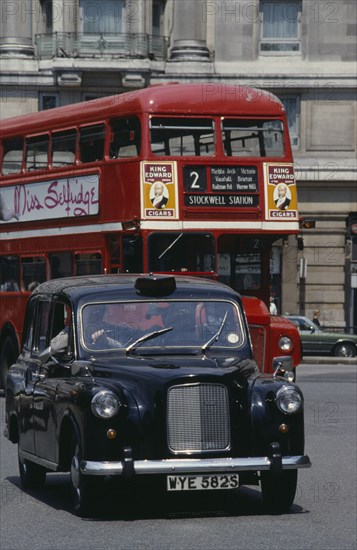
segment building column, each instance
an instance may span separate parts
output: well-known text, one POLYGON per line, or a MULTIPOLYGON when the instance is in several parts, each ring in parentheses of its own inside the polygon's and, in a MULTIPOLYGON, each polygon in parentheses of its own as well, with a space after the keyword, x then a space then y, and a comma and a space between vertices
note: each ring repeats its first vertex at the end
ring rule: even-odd
POLYGON ((170 55, 170 61, 210 61, 210 55, 209 50, 206 44, 206 16, 201 11, 206 8, 206 3, 200 2, 194 2, 191 0, 175 0, 174 5, 174 19, 173 42, 170 55))
POLYGON ((26 57, 34 55, 34 47, 32 35, 32 24, 34 13, 36 6, 33 6, 32 0, 2 0, 1 6, 0 33, 0 55, 26 57))

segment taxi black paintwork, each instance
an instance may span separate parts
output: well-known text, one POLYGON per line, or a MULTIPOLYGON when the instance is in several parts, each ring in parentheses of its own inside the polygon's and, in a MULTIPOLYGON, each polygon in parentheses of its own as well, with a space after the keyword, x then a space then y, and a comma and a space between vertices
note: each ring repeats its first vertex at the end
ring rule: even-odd
MULTIPOLYGON (((252 361, 252 353, 246 320, 243 313, 243 324, 246 335, 244 343, 235 354, 212 348, 195 356, 189 348, 172 355, 163 353, 147 354, 107 352, 95 358, 82 346, 79 330, 79 313, 82 306, 88 302, 99 301, 148 299, 135 289, 136 275, 85 277, 54 280, 40 285, 31 296, 25 323, 30 321, 31 303, 43 297, 60 298, 72 306, 75 347, 73 356, 68 363, 61 358, 51 358, 44 364, 37 354, 23 350, 18 359, 9 372, 6 396, 7 435, 12 442, 18 443, 20 467, 23 484, 30 486, 42 481, 44 472, 73 470, 75 447, 80 449, 80 458, 84 464, 121 463, 121 476, 129 480, 135 476, 136 461, 150 461, 154 464, 173 459, 223 459, 254 457, 268 457, 270 471, 277 470, 273 475, 288 476, 298 468, 310 466, 308 457, 304 457, 304 432, 303 409, 295 414, 287 415, 280 411, 275 402, 277 392, 282 386, 297 387, 282 378, 247 372, 240 368, 244 360, 252 361), (171 387, 205 383, 222 385, 228 390, 231 442, 228 450, 197 453, 172 452, 168 446, 166 409, 168 391, 171 387), (117 396, 121 404, 119 414, 109 419, 96 418, 91 409, 92 398, 100 390, 110 390, 117 396), (283 456, 301 458, 303 462, 283 471, 281 465, 283 456), (108 430, 114 430, 118 437, 108 438, 108 430), (287 433, 282 432, 281 425, 288 425, 287 433)), ((233 301, 242 309, 240 298, 233 290, 217 282, 187 277, 176 277, 175 290, 166 296, 166 300, 183 298, 228 300, 233 301)), ((240 474, 241 483, 258 483, 259 473, 256 469, 245 467, 240 474)), ((287 509, 292 503, 291 494, 288 498, 279 484, 279 477, 275 477, 278 501, 281 493, 282 509, 287 509)), ((77 493, 74 500, 76 511, 84 516, 87 508, 83 489, 80 502, 77 493)), ((79 476, 83 483, 89 478, 98 480, 100 476, 86 476, 84 466, 73 474, 75 487, 79 476)), ((270 508, 274 509, 269 491, 265 489, 270 508)))

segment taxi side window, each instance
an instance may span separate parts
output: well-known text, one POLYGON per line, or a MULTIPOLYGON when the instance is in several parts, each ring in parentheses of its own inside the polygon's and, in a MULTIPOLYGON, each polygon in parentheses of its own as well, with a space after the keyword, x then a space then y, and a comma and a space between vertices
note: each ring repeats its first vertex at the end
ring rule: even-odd
POLYGON ((49 340, 54 351, 62 353, 67 357, 72 357, 74 349, 73 339, 72 312, 69 305, 61 301, 57 301, 54 305, 49 340))
POLYGON ((47 337, 49 324, 50 300, 39 300, 37 312, 37 324, 35 334, 34 344, 33 348, 36 352, 40 353, 46 349, 47 345, 47 337))
POLYGON ((29 303, 26 314, 25 329, 23 337, 23 353, 27 353, 27 354, 31 351, 33 343, 34 328, 35 322, 35 317, 36 307, 37 301, 33 300, 29 303))

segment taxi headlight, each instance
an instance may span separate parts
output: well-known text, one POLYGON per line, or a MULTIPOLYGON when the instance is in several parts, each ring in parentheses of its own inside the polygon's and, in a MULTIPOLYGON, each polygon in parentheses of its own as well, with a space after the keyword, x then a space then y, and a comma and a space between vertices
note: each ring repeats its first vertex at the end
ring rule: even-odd
POLYGON ((288 337, 286 336, 284 336, 280 338, 278 343, 279 347, 282 351, 290 351, 292 347, 292 340, 288 337))
POLYGON ((91 406, 92 412, 99 418, 103 419, 107 419, 111 418, 117 414, 120 408, 120 402, 113 392, 106 390, 102 390, 95 394, 92 399, 91 406))
POLYGON ((302 409, 303 403, 303 396, 301 392, 295 387, 291 386, 282 386, 278 391, 276 395, 276 403, 280 411, 286 414, 296 413, 302 409))

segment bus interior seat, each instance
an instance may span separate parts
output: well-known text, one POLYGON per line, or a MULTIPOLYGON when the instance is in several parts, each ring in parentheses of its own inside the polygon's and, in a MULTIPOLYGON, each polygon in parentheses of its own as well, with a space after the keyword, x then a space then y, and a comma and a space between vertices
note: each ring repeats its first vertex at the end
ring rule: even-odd
POLYGON ((52 157, 52 166, 63 166, 70 165, 75 163, 75 153, 71 151, 54 151, 52 157))

